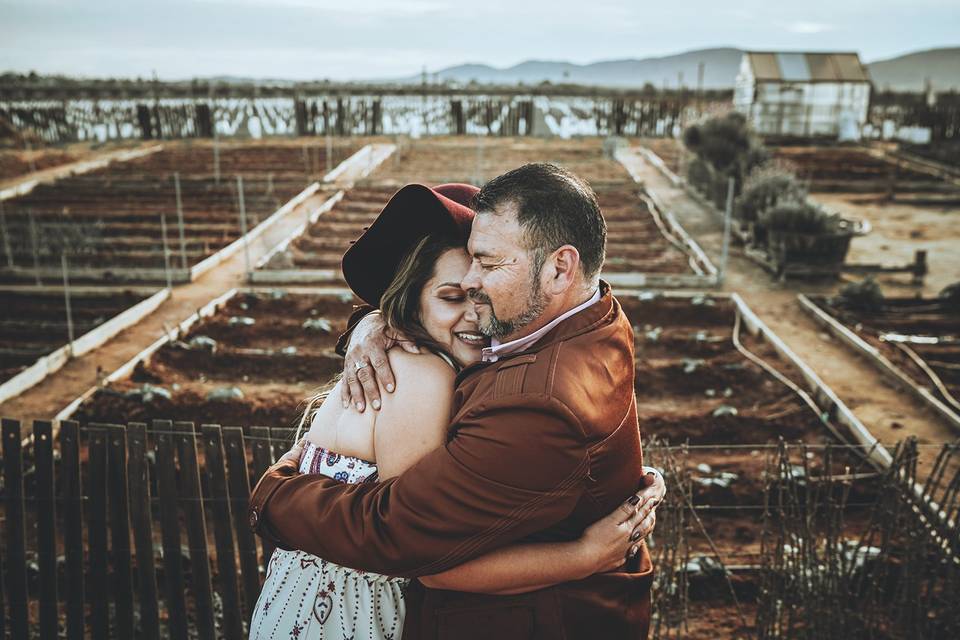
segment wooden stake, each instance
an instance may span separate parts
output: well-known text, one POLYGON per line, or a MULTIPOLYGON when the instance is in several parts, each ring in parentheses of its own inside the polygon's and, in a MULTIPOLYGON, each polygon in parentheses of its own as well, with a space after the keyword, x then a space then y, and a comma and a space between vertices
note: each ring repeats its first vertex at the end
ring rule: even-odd
POLYGON ((61 263, 63 276, 65 303, 66 315, 68 331, 70 355, 73 356, 74 330, 72 315, 70 287, 68 275, 68 266, 66 253, 62 251, 61 258, 61 263))
POLYGON ((179 172, 175 172, 174 176, 178 222, 181 259, 181 266, 184 271, 188 268, 186 251, 185 232, 184 217, 182 204, 181 191, 179 172))

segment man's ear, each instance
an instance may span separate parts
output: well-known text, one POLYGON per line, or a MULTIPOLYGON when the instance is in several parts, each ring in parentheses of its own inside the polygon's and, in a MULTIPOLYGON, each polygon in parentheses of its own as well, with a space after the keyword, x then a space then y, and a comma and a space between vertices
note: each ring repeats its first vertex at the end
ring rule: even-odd
POLYGON ((563 245, 552 253, 547 259, 545 273, 547 281, 544 285, 548 292, 554 295, 565 293, 574 284, 580 269, 580 258, 578 250, 571 245, 563 245))

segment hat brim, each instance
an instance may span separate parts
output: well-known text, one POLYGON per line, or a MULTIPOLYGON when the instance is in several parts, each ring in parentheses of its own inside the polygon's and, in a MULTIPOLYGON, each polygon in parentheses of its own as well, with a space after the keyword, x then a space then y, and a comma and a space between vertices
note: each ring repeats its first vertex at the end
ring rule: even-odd
POLYGON ((424 185, 412 184, 402 188, 391 198, 371 225, 344 253, 341 264, 344 279, 356 295, 370 305, 379 307, 381 297, 392 281, 403 258, 417 242, 431 233, 445 233, 462 237, 465 245, 474 215, 473 210, 424 185))

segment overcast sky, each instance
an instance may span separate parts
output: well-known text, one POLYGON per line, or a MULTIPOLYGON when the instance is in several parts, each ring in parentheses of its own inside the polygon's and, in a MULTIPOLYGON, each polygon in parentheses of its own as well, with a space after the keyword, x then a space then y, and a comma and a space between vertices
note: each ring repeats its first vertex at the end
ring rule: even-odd
POLYGON ((162 80, 219 75, 300 79, 355 79, 406 76, 472 61, 504 67, 529 59, 579 62, 666 55, 703 47, 726 46, 771 50, 856 50, 868 62, 922 49, 960 44, 960 0, 743 0, 723 4, 714 0, 658 1, 564 0, 338 0, 0 0, 0 70, 30 71, 88 76, 151 76, 154 69, 162 80))

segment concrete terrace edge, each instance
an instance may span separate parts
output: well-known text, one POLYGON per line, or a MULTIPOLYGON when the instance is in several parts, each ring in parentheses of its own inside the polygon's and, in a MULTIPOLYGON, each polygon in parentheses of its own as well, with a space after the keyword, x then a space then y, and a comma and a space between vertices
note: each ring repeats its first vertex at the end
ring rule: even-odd
POLYGON ((826 415, 832 418, 845 427, 858 444, 866 448, 868 458, 883 469, 892 464, 892 456, 866 426, 857 418, 853 412, 819 376, 774 332, 755 314, 738 294, 734 293, 730 296, 737 305, 748 328, 754 335, 758 335, 771 344, 781 357, 794 365, 800 370, 809 391, 826 415))
POLYGON ((145 360, 162 347, 187 332, 197 321, 213 315, 220 307, 231 299, 239 292, 239 288, 234 288, 214 299, 179 323, 172 333, 167 333, 115 370, 104 379, 101 384, 94 385, 70 403, 54 416, 55 421, 68 420, 81 404, 95 394, 97 390, 130 374, 140 362, 145 360))
POLYGON ((308 226, 316 223, 320 216, 331 209, 342 200, 345 194, 345 190, 339 190, 326 200, 318 207, 309 213, 308 220, 300 224, 292 231, 288 237, 283 240, 260 258, 255 264, 254 271, 251 275, 251 280, 256 271, 266 266, 274 256, 286 250, 292 242, 306 232, 308 226))
POLYGON ((316 193, 320 187, 320 182, 314 182, 308 186, 251 230, 225 247, 190 268, 189 272, 191 281, 197 279, 215 267, 231 257, 245 246, 263 234, 280 220, 292 212, 297 206, 316 193))
POLYGON ((49 183, 65 177, 80 175, 105 167, 113 162, 124 162, 156 153, 162 149, 164 145, 154 145, 146 148, 118 152, 93 160, 83 161, 63 167, 63 172, 55 174, 43 179, 27 179, 20 183, 0 191, 0 200, 5 200, 25 195, 29 193, 40 184, 49 183))
POLYGON ((0 404, 28 390, 50 375, 61 369, 70 359, 84 355, 102 345, 122 331, 134 325, 157 309, 170 295, 170 290, 163 288, 146 299, 128 308, 101 325, 45 356, 40 357, 34 364, 0 385, 0 404))
POLYGON ((685 181, 670 169, 662 159, 657 154, 647 147, 640 145, 639 150, 641 155, 657 170, 676 187, 682 187, 685 181))
POLYGON ((310 270, 296 269, 267 269, 263 268, 275 255, 283 251, 295 240, 307 232, 309 226, 316 223, 322 214, 329 211, 340 202, 355 182, 368 176, 396 151, 396 144, 371 144, 366 146, 345 161, 324 177, 325 183, 336 184, 340 189, 309 215, 309 220, 298 226, 284 239, 262 257, 248 276, 251 283, 275 284, 280 285, 290 283, 298 284, 317 283, 326 283, 336 279, 338 271, 331 269, 310 270), (356 171, 352 176, 348 171, 356 171))
MULTIPOLYGON (((662 286, 669 287, 676 286, 696 288, 719 286, 718 271, 706 254, 696 241, 683 227, 672 212, 665 205, 657 193, 644 183, 629 164, 625 155, 637 150, 623 147, 614 152, 614 159, 624 167, 635 183, 639 185, 656 209, 651 215, 658 214, 668 231, 675 236, 675 240, 684 246, 692 256, 692 261, 705 273, 692 275, 686 274, 635 274, 644 279, 650 283, 645 286, 662 286)), ((644 148, 640 148, 640 152, 645 161, 652 162, 643 154, 644 148)), ((656 155, 649 152, 654 158, 663 163, 656 155)))
POLYGON ((927 387, 917 384, 899 367, 887 358, 877 349, 871 345, 818 305, 814 300, 803 294, 798 294, 797 298, 800 306, 815 322, 841 341, 850 349, 862 357, 898 388, 905 390, 947 422, 954 431, 960 434, 960 416, 933 394, 927 387))

